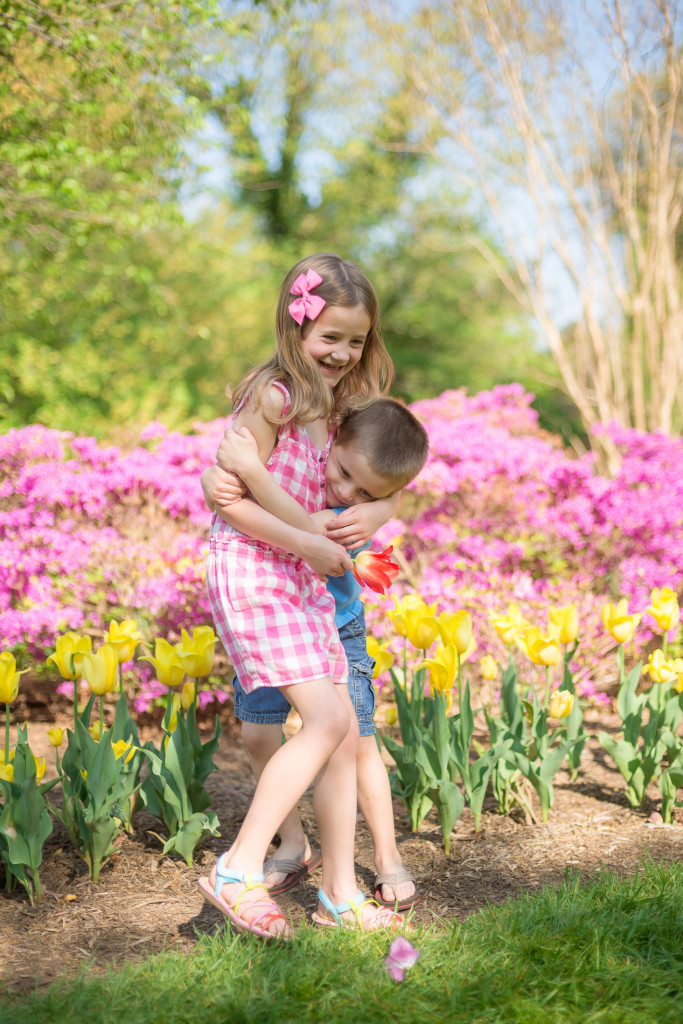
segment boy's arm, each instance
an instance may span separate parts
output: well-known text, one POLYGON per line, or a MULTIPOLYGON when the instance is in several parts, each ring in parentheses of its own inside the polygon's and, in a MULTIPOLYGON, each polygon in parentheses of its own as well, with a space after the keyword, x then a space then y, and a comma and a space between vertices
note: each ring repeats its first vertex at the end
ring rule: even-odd
POLYGON ((216 464, 203 470, 200 479, 205 502, 211 512, 216 511, 217 507, 228 506, 244 497, 247 489, 239 477, 234 474, 226 472, 216 464))
POLYGON ((400 491, 388 497, 351 506, 338 515, 334 521, 327 524, 326 536, 350 550, 363 547, 370 542, 375 532, 395 515, 400 499, 400 491))

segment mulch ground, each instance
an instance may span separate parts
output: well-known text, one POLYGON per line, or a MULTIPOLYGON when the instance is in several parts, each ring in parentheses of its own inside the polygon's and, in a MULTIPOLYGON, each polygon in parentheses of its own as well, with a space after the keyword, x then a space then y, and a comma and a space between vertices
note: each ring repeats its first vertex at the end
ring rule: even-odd
MULTIPOLYGON (((210 840, 198 850, 194 867, 161 855, 161 842, 151 833, 160 829, 159 823, 143 811, 137 813, 135 835, 122 837, 119 851, 102 870, 99 884, 93 884, 59 822, 46 844, 41 876, 46 895, 43 905, 31 908, 22 889, 0 899, 0 933, 2 940, 0 986, 13 991, 31 990, 63 975, 72 976, 85 966, 94 971, 170 948, 190 954, 198 935, 226 927, 221 914, 201 898, 196 877, 208 873, 217 856, 229 845, 241 823, 253 790, 253 780, 232 718, 223 710, 224 735, 208 787, 221 824, 222 838, 210 840)), ((460 920, 488 904, 496 904, 563 878, 569 866, 588 878, 603 868, 633 874, 646 856, 665 861, 678 860, 683 852, 683 816, 679 810, 672 827, 648 822, 659 795, 654 786, 651 801, 640 811, 631 811, 623 792, 623 780, 594 739, 584 749, 581 771, 575 783, 563 771, 556 778, 556 799, 547 824, 527 821, 520 810, 500 817, 492 800, 485 805, 480 832, 474 832, 472 814, 466 809, 454 828, 450 857, 445 855, 437 818, 433 811, 414 835, 401 805, 396 804, 396 829, 403 860, 416 876, 422 899, 413 912, 415 922, 432 922, 435 918, 460 920)), ((315 910, 319 870, 280 901, 296 923, 315 910)), ((358 886, 371 893, 374 879, 372 843, 359 815, 356 848, 358 886)), ((45 738, 49 722, 29 723, 29 739, 35 751, 55 760, 45 738)), ((588 732, 616 725, 616 719, 602 712, 586 716, 588 732)), ((309 794, 300 807, 311 839, 317 836, 309 794)))

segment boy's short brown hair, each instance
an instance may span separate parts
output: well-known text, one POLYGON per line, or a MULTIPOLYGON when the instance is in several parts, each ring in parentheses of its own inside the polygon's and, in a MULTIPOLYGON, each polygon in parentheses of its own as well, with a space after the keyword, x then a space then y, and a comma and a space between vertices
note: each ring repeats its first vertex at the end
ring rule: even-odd
POLYGON ((373 472, 395 485, 393 490, 398 491, 418 475, 427 458, 429 445, 426 430, 405 405, 393 398, 378 398, 365 406, 350 410, 338 426, 334 443, 344 446, 353 445, 365 455, 373 472))

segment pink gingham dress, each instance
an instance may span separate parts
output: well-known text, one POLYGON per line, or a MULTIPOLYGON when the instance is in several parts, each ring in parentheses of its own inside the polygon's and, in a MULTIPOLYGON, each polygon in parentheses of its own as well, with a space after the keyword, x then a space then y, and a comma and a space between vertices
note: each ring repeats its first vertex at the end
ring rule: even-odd
MULTIPOLYGON (((336 685, 345 685, 347 677, 346 659, 334 622, 334 601, 326 587, 305 561, 241 534, 214 513, 211 526, 210 547, 207 563, 207 587, 217 632, 247 693, 260 687, 279 687, 331 677, 336 685)), ((291 421, 280 427, 276 444, 266 464, 274 479, 310 513, 323 509, 325 489, 324 471, 332 436, 331 431, 325 449, 317 450, 304 428, 291 421)), ((289 406, 289 394, 284 385, 277 383, 285 395, 285 412, 289 406)))

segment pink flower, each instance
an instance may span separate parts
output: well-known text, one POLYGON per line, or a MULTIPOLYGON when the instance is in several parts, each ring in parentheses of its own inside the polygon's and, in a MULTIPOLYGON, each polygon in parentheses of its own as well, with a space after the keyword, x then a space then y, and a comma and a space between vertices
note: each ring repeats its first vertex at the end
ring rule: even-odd
POLYGON ((386 969, 394 981, 401 982, 404 978, 405 970, 415 965, 419 957, 419 952, 406 938, 399 936, 392 943, 389 949, 389 953, 384 961, 386 969))

